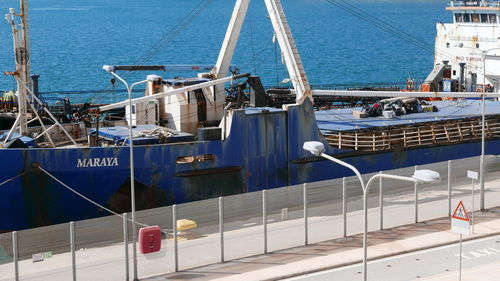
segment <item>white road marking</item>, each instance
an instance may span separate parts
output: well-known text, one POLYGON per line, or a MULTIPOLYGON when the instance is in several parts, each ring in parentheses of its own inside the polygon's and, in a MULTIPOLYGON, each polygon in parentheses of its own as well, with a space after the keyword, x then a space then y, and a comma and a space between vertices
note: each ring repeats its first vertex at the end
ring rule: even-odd
MULTIPOLYGON (((457 247, 458 242, 453 244, 447 245, 428 249, 410 253, 403 254, 385 258, 369 261, 368 264, 373 264, 392 260, 407 257, 421 254, 450 248, 457 247)), ((284 279, 288 281, 298 280, 302 279, 306 277, 311 277, 318 276, 326 274, 333 272, 340 271, 353 268, 358 267, 363 263, 358 263, 351 265, 318 272, 304 275, 290 278, 291 279, 284 279)), ((479 243, 484 241, 498 239, 500 238, 500 236, 495 236, 491 237, 487 237, 463 242, 463 245, 475 243, 479 243)), ((490 247, 487 249, 500 253, 500 250, 490 247)), ((461 255, 467 259, 472 259, 472 258, 464 256, 464 254, 461 255)), ((454 256, 459 256, 459 253, 454 256)), ((482 254, 483 257, 487 255, 482 254)))
MULTIPOLYGON (((469 260, 475 258, 479 258, 487 256, 496 255, 500 253, 500 250, 492 247, 489 247, 487 248, 473 251, 467 252, 471 255, 469 256, 465 255, 468 253, 462 253, 462 257, 469 260)), ((459 254, 455 254, 454 256, 459 257, 459 254)))

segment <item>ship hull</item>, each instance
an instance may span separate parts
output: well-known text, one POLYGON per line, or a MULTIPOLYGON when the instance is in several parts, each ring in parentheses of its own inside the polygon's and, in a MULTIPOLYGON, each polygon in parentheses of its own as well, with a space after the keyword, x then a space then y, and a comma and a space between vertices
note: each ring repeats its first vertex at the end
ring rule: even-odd
MULTIPOLYGON (((327 153, 339 157, 357 167, 363 173, 367 173, 480 155, 480 146, 479 142, 456 143, 452 145, 431 146, 407 150, 370 153, 357 153, 353 151, 339 150, 329 146, 318 129, 312 105, 306 101, 303 105, 291 106, 286 110, 271 111, 255 109, 234 111, 230 134, 226 140, 206 141, 134 147, 136 199, 137 209, 146 209, 222 196, 268 189, 309 182, 338 178, 352 175, 351 171, 320 158, 313 157, 302 149, 302 143, 312 140, 325 142, 327 153)), ((100 147, 94 148, 44 149, 1 149, 0 182, 22 175, 0 187, 0 231, 11 231, 108 215, 107 211, 93 204, 82 197, 86 197, 107 208, 120 213, 130 211, 130 190, 129 147, 100 147), (79 192, 82 196, 70 191, 67 186, 79 192), (39 166, 47 171, 50 175, 37 168, 39 166)), ((487 154, 500 154, 500 140, 488 140, 487 154)))

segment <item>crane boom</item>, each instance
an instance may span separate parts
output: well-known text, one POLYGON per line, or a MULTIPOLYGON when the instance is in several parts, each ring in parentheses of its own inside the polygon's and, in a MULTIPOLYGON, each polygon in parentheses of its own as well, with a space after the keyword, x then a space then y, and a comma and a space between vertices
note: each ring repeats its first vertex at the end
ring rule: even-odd
POLYGON ((312 103, 313 100, 310 86, 298 51, 294 40, 282 6, 280 0, 265 0, 265 3, 281 50, 283 55, 288 72, 296 93, 296 103, 301 104, 308 97, 312 103))

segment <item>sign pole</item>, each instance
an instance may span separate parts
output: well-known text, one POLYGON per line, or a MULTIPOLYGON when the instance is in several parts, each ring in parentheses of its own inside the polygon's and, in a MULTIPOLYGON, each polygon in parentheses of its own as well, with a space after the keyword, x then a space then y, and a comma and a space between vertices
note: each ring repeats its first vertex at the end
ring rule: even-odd
POLYGON ((471 231, 473 235, 474 233, 474 212, 475 196, 474 192, 475 190, 474 179, 472 179, 472 201, 471 218, 471 222, 472 229, 471 231))
POLYGON ((459 254, 459 281, 461 281, 462 277, 462 234, 460 234, 459 254))
POLYGON ((471 179, 472 181, 472 202, 471 219, 470 224, 472 227, 472 232, 474 235, 474 214, 475 196, 475 180, 480 180, 479 175, 477 172, 468 170, 470 171, 467 171, 467 177, 471 179))
POLYGON ((462 277, 462 235, 470 235, 470 219, 465 208, 462 201, 460 201, 455 210, 451 218, 451 230, 456 233, 460 234, 459 247, 459 281, 461 281, 462 277))

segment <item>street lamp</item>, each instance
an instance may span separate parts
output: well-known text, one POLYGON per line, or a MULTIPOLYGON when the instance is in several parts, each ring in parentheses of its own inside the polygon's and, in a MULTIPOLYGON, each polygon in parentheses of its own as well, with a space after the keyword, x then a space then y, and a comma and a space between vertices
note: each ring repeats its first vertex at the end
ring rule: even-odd
POLYGON ((157 81, 160 79, 160 76, 154 75, 148 75, 146 80, 139 81, 129 85, 125 80, 114 72, 119 69, 114 66, 104 65, 102 68, 107 72, 114 76, 124 84, 127 89, 128 94, 129 106, 129 135, 130 149, 129 147, 130 155, 130 187, 131 197, 132 229, 133 256, 133 263, 134 281, 138 279, 137 260, 136 235, 136 221, 135 212, 136 208, 135 203, 135 177, 134 168, 133 137, 132 114, 132 101, 131 94, 134 87, 140 84, 157 81))
POLYGON ((376 174, 369 179, 366 185, 358 169, 348 163, 333 157, 324 153, 325 148, 323 143, 315 141, 304 142, 303 149, 310 152, 316 156, 320 156, 334 162, 350 169, 355 173, 361 183, 363 194, 364 223, 363 230, 363 280, 367 281, 367 242, 368 222, 367 215, 368 217, 367 202, 369 189, 374 181, 380 178, 384 178, 417 183, 432 183, 440 181, 440 174, 434 171, 428 170, 415 170, 413 177, 408 177, 386 174, 376 174))
POLYGON ((480 169, 480 209, 484 212, 485 206, 484 183, 484 175, 485 167, 484 169, 485 147, 485 101, 486 79, 486 59, 489 52, 495 50, 500 50, 500 48, 494 48, 483 51, 483 78, 482 111, 482 127, 481 146, 480 169))

